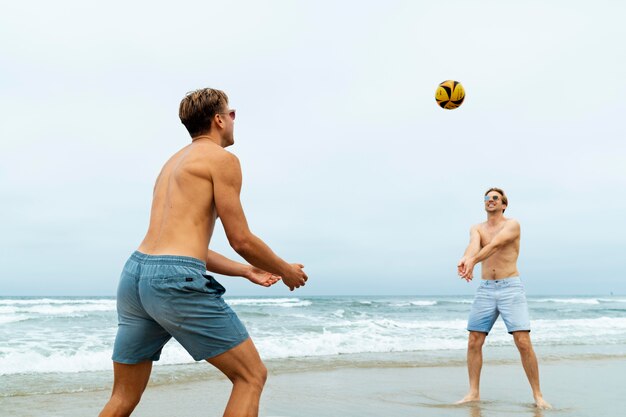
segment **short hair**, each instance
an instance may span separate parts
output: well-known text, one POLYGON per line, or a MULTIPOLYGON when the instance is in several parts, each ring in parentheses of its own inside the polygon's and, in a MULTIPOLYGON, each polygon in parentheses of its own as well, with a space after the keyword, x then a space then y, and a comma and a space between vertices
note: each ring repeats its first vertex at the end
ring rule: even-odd
POLYGON ((228 97, 223 91, 210 88, 204 88, 188 92, 181 102, 179 108, 179 116, 181 121, 188 131, 192 138, 201 134, 209 133, 211 129, 214 116, 228 105, 228 97))
MULTIPOLYGON (((487 196, 490 192, 494 191, 498 193, 502 196, 502 201, 504 205, 508 206, 508 199, 505 193, 502 189, 495 187, 491 187, 485 192, 484 196, 487 196)), ((504 213, 506 209, 503 209, 503 213, 504 213)))

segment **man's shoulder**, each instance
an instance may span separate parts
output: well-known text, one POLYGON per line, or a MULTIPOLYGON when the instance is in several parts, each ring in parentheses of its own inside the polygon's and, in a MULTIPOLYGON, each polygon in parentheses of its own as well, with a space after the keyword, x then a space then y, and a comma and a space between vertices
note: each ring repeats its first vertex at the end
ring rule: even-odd
MULTIPOLYGON (((508 227, 516 226, 520 226, 520 225, 519 221, 513 218, 504 218, 502 224, 505 226, 510 226, 508 227)), ((484 222, 478 223, 472 226, 471 228, 472 230, 476 229, 480 230, 485 228, 489 225, 487 221, 484 222)))
POLYGON ((206 164, 208 167, 214 180, 220 181, 221 180, 231 181, 241 177, 241 166, 238 157, 222 148, 211 150, 210 154, 206 154, 206 164))
MULTIPOLYGON (((210 144, 199 144, 192 149, 194 156, 193 160, 195 161, 199 160, 212 165, 228 165, 239 164, 239 160, 235 155, 221 147, 210 144)), ((181 151, 184 151, 184 147, 181 151)))
POLYGON ((238 158, 233 154, 220 147, 206 144, 198 144, 194 146, 189 145, 181 149, 176 153, 167 161, 166 166, 175 166, 179 172, 188 172, 200 177, 206 177, 214 179, 224 176, 239 175, 241 170, 238 158))
POLYGON ((513 218, 506 218, 505 221, 506 222, 505 224, 510 227, 520 227, 520 225, 519 221, 513 218))
POLYGON ((479 223, 472 225, 470 230, 473 231, 479 231, 486 226, 487 222, 483 222, 479 223))
POLYGON ((216 162, 222 167, 228 169, 239 169, 240 165, 239 158, 232 153, 222 148, 220 148, 215 155, 216 162))

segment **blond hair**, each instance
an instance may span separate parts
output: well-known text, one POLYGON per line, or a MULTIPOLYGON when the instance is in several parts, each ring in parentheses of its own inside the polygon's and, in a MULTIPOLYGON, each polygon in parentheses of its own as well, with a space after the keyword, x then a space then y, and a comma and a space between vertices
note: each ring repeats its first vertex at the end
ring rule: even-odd
POLYGON ((204 88, 187 93, 180 103, 179 110, 179 116, 181 121, 185 126, 192 138, 199 135, 209 133, 211 129, 212 120, 217 113, 225 109, 228 104, 228 97, 223 91, 210 88, 204 88))

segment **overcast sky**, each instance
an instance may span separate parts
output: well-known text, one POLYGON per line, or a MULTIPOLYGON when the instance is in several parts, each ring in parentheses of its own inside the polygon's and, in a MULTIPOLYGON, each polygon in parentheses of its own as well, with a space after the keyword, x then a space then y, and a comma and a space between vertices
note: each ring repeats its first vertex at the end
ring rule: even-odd
MULTIPOLYGON (((519 267, 529 294, 626 294, 623 264, 626 252, 626 25, 626 3, 615 1, 269 1, 131 1, 59 1, 3 2, 0 11, 0 295, 114 295, 122 264, 143 238, 147 227, 153 182, 166 158, 190 140, 178 117, 178 104, 186 92, 203 86, 224 89, 237 113, 233 151, 241 160, 244 178, 242 200, 252 230, 284 259, 305 264, 310 283, 293 295, 370 294, 472 294, 476 286, 458 279, 455 266, 467 245, 470 225, 484 220, 483 192, 491 186, 503 187, 509 196, 508 215, 522 222, 522 243, 519 267), (439 109, 433 96, 438 83, 448 78, 462 82, 468 95, 462 107, 452 111, 439 109)), ((231 295, 290 295, 286 287, 259 288, 240 278, 218 277, 231 295)), ((218 226, 211 248, 238 260, 218 226)))

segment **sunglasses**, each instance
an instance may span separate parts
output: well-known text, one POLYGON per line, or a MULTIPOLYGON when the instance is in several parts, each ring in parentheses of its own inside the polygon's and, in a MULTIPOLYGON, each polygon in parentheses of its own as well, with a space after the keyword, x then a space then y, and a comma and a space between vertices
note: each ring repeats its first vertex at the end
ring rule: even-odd
POLYGON ((235 120, 236 114, 236 110, 234 109, 232 109, 227 112, 220 112, 216 114, 228 114, 232 120, 235 120))
POLYGON ((489 196, 488 195, 484 197, 484 201, 486 202, 491 200, 496 201, 497 201, 501 198, 497 195, 489 196))

